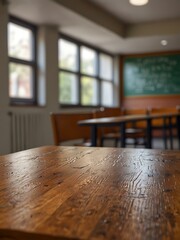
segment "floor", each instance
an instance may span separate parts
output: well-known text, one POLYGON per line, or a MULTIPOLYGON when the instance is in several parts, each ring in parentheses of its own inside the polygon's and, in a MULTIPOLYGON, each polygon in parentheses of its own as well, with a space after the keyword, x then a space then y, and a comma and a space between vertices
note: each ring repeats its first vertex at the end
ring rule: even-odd
MULTIPOLYGON (((159 138, 154 138, 152 144, 152 148, 155 149, 165 149, 163 141, 163 139, 159 138)), ((112 140, 107 140, 104 142, 104 146, 107 147, 114 147, 114 141, 112 140)), ((173 139, 173 147, 174 151, 175 149, 178 150, 179 148, 178 143, 178 139, 174 138, 176 139, 173 139)), ((128 144, 127 147, 132 148, 134 148, 134 145, 132 144, 128 144)), ((138 148, 144 148, 144 146, 143 145, 139 145, 139 146, 136 147, 138 148)), ((170 149, 170 144, 168 140, 168 149, 170 149)), ((120 144, 119 145, 120 147, 120 144)))
MULTIPOLYGON (((164 145, 163 140, 162 138, 153 138, 152 147, 154 149, 165 149, 164 145)), ((63 142, 61 145, 64 146, 71 146, 79 144, 77 143, 82 143, 82 139, 79 139, 79 140, 63 142)), ((104 140, 104 147, 115 147, 115 142, 112 140, 104 140)), ((177 137, 176 139, 175 137, 173 140, 173 149, 175 150, 179 150, 178 141, 177 137)), ((127 147, 130 148, 134 148, 134 146, 131 141, 131 144, 128 144, 127 147)), ((138 145, 137 148, 144 148, 144 146, 142 145, 138 145)), ((170 149, 170 144, 168 141, 168 149, 170 149)), ((120 147, 120 143, 119 142, 118 147, 120 147)))

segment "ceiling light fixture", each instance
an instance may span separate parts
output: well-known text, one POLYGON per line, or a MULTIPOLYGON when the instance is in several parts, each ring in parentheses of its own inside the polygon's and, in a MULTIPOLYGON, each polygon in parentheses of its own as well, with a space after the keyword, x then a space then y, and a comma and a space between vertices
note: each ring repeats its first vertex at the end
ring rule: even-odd
POLYGON ((161 44, 162 46, 166 46, 168 44, 167 40, 161 40, 161 44))
POLYGON ((129 0, 129 2, 133 5, 137 6, 141 6, 146 4, 150 1, 148 0, 129 0))

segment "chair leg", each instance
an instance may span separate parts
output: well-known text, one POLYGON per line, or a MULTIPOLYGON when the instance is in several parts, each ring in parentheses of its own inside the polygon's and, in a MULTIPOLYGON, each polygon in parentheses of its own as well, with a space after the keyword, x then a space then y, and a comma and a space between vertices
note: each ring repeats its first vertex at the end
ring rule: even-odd
POLYGON ((163 118, 163 138, 164 144, 164 148, 167 149, 167 141, 166 128, 166 120, 167 119, 163 118))
POLYGON ((170 144, 170 148, 172 151, 173 147, 173 139, 172 126, 172 121, 170 120, 172 120, 170 116, 169 118, 169 130, 170 144))
POLYGON ((100 142, 100 147, 103 147, 104 143, 104 139, 105 138, 101 137, 100 142))
POLYGON ((137 145, 137 140, 138 139, 134 138, 134 146, 136 149, 137 145))
POLYGON ((117 137, 115 140, 115 147, 118 147, 118 143, 119 139, 117 137))

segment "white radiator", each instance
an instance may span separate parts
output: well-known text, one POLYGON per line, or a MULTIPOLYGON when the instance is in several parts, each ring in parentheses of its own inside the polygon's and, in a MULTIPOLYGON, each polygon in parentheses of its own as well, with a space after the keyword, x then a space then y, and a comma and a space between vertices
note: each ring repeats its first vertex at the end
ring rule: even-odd
POLYGON ((11 112, 9 113, 10 117, 10 121, 11 127, 10 125, 11 141, 11 152, 14 152, 40 146, 42 141, 43 135, 43 122, 44 114, 40 113, 19 113, 11 112))

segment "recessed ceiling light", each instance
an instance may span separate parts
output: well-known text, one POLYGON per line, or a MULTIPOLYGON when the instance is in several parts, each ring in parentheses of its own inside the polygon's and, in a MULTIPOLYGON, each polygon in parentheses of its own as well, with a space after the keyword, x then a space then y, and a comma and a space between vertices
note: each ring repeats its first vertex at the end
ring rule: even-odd
POLYGON ((129 0, 129 2, 133 5, 137 6, 141 6, 147 4, 149 0, 129 0))
POLYGON ((166 46, 168 44, 167 40, 161 40, 161 44, 162 46, 166 46))

